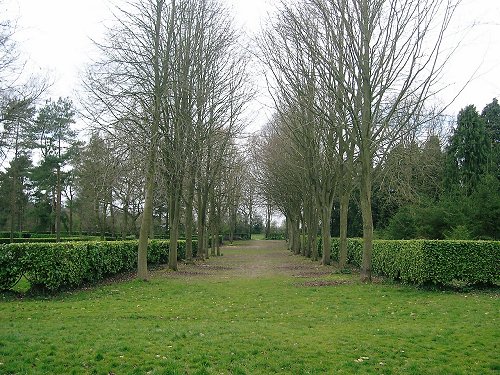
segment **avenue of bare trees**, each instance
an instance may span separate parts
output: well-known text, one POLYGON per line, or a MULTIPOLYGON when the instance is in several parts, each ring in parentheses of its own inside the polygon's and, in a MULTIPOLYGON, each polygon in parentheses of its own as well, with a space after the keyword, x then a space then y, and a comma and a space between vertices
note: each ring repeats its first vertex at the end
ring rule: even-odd
POLYGON ((171 243, 169 268, 177 269, 176 245, 182 216, 185 220, 188 259, 192 258, 193 207, 197 208, 198 257, 207 256, 209 235, 218 235, 217 230, 225 195, 223 190, 227 188, 227 181, 236 160, 236 136, 242 130, 241 113, 251 94, 245 67, 248 59, 242 51, 238 35, 224 6, 217 0, 198 1, 190 0, 159 0, 130 2, 129 7, 117 10, 115 25, 109 28, 107 39, 99 48, 103 57, 90 67, 86 80, 89 99, 86 106, 99 131, 117 142, 125 154, 135 155, 144 173, 145 200, 139 240, 139 278, 147 279, 146 249, 151 230, 154 202, 161 197, 166 204, 171 243))
POLYGON ((150 238, 170 238, 169 268, 177 270, 177 239, 186 239, 186 261, 194 260, 193 240, 197 240, 197 258, 220 255, 218 236, 224 233, 230 240, 262 230, 270 238, 273 212, 285 216, 289 249, 328 266, 331 262, 331 237, 340 237, 339 269, 347 267, 347 238, 363 236, 362 280, 370 281, 373 238, 494 239, 500 238, 499 149, 500 107, 496 98, 480 112, 473 105, 463 109, 455 120, 446 117, 433 99, 446 82, 438 81, 453 48, 442 48, 458 0, 282 0, 252 45, 238 28, 223 0, 132 0, 120 2, 103 38, 95 41, 96 57, 86 68, 77 104, 68 98, 43 100, 48 80, 29 76, 14 42, 15 23, 0 18, 0 228, 5 238, 35 234, 60 238, 86 234, 111 239, 138 239, 138 278, 148 280, 147 249, 150 238), (267 124, 256 134, 246 135, 248 105, 255 96, 255 64, 261 64, 275 110, 267 124), (88 126, 77 134, 74 123, 84 121, 88 126))
MULTIPOLYGON (((346 215, 350 192, 356 184, 362 216, 364 248, 361 275, 363 280, 371 279, 371 258, 373 234, 372 192, 375 166, 382 164, 392 146, 430 119, 424 113, 426 100, 431 97, 440 72, 447 59, 441 48, 445 32, 455 9, 456 2, 447 0, 404 1, 352 0, 347 1, 325 0, 307 0, 294 2, 283 2, 260 39, 261 57, 269 69, 269 84, 274 95, 277 111, 276 117, 268 126, 268 135, 263 142, 263 168, 268 175, 268 188, 278 190, 274 198, 288 215, 291 233, 298 232, 300 219, 306 230, 308 241, 304 253, 317 259, 316 235, 319 217, 322 224, 323 264, 329 263, 330 220, 334 198, 340 197, 341 221, 341 267, 345 264, 346 215), (290 151, 275 158, 273 147, 290 151), (283 175, 283 163, 294 172, 283 175), (285 197, 280 195, 281 189, 286 191, 285 197)), ((293 240, 293 246, 297 247, 297 240, 293 240)))

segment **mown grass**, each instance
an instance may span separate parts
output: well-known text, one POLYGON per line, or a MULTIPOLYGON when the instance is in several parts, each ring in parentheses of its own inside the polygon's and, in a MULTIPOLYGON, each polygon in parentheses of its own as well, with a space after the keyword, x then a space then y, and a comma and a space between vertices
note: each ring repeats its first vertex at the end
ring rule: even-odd
MULTIPOLYGON (((0 374, 256 374, 496 374, 500 371, 499 350, 499 299, 495 291, 467 293, 432 291, 394 284, 360 284, 356 275, 323 275, 320 280, 332 286, 304 286, 305 278, 270 274, 262 277, 192 277, 156 278, 147 283, 132 281, 47 297, 20 297, 10 294, 2 294, 0 306, 0 374)), ((224 259, 241 249, 224 248, 224 259)))
POLYGON ((264 240, 265 238, 265 234, 263 233, 256 233, 258 234, 253 233, 251 236, 251 239, 254 240, 264 240))

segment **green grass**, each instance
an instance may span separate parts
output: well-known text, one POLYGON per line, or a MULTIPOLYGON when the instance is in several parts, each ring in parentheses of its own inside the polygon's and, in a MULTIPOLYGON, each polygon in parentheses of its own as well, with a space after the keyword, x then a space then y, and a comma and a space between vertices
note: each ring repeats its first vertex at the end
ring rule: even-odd
MULTIPOLYGON (((356 275, 325 274, 306 279, 295 274, 273 273, 271 268, 268 274, 253 277, 227 271, 203 276, 178 276, 168 272, 158 272, 153 280, 147 283, 132 281, 97 287, 91 290, 63 293, 57 296, 22 298, 12 294, 2 294, 0 300, 0 374, 269 374, 496 374, 500 371, 499 350, 499 299, 495 291, 463 293, 422 290, 414 287, 380 283, 368 285, 359 283, 356 275), (319 280, 338 285, 310 287, 303 285, 307 280, 319 280)), ((223 257, 211 259, 208 264, 230 264, 232 256, 263 254, 261 249, 226 248, 223 257)), ((283 253, 283 259, 298 267, 311 270, 312 262, 283 253)))
POLYGON ((252 234, 251 237, 252 240, 264 240, 265 238, 265 234, 263 233, 260 233, 256 234, 252 234))

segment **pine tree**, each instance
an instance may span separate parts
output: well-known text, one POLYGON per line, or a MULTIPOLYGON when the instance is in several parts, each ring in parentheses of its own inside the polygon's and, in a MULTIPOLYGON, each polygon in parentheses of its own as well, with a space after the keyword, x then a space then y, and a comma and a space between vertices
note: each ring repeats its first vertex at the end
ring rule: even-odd
POLYGON ((53 212, 55 219, 55 231, 58 242, 60 240, 61 224, 61 202, 63 171, 64 166, 72 156, 77 148, 76 133, 70 127, 74 122, 75 111, 71 100, 59 98, 57 102, 47 101, 46 105, 40 109, 36 122, 37 145, 40 150, 42 157, 41 163, 34 174, 40 176, 39 181, 45 181, 48 185, 42 190, 51 191, 53 212))

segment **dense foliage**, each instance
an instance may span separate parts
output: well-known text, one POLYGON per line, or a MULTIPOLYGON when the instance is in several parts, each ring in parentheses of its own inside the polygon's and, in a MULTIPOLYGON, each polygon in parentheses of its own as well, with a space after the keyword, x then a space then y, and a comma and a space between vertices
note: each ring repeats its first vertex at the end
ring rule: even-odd
MULTIPOLYGON (((500 241, 446 241, 424 240, 375 240, 373 250, 373 273, 408 283, 424 284, 428 283, 445 285, 464 284, 468 285, 479 284, 500 284, 500 270, 498 266, 500 259, 500 241)), ((348 262, 359 268, 361 262, 363 245, 361 239, 348 239, 348 262)), ((339 252, 339 239, 332 239, 332 260, 337 260, 339 252)))
MULTIPOLYGON (((468 106, 460 111, 454 128, 449 139, 432 135, 422 142, 414 139, 410 142, 402 142, 391 150, 388 157, 377 169, 378 179, 373 192, 374 221, 379 238, 394 239, 441 239, 470 240, 474 239, 493 240, 500 240, 500 198, 499 147, 498 130, 500 126, 500 106, 495 98, 490 104, 486 105, 480 115, 474 106, 468 106)), ((356 206, 351 212, 350 236, 360 236, 361 228, 355 224, 356 206)))
MULTIPOLYGON (((117 241, 115 242, 68 242, 44 244, 36 243, 29 243, 0 245, 0 289, 8 289, 13 285, 24 275, 32 285, 53 291, 61 289, 78 287, 87 283, 94 283, 106 277, 122 272, 133 270, 137 263, 137 241, 117 241)), ((154 265, 167 263, 170 241, 151 241, 148 250, 148 264, 154 265)), ((185 241, 178 241, 178 259, 185 259, 185 241)), ((196 256, 197 243, 195 240, 193 250, 196 256)))

